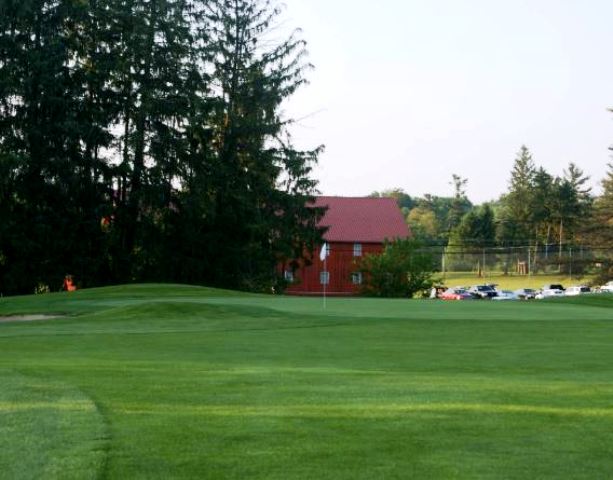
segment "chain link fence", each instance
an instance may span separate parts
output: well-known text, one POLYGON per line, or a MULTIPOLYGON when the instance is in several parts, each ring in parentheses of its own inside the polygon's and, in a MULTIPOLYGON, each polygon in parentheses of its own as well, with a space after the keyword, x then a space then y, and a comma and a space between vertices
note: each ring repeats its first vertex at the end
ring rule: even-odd
POLYGON ((429 246, 424 248, 434 256, 437 270, 443 274, 452 273, 466 273, 480 277, 506 275, 528 276, 533 275, 565 275, 570 277, 596 274, 600 272, 604 266, 610 265, 613 261, 613 247, 599 247, 580 245, 552 245, 493 247, 440 246, 429 246))

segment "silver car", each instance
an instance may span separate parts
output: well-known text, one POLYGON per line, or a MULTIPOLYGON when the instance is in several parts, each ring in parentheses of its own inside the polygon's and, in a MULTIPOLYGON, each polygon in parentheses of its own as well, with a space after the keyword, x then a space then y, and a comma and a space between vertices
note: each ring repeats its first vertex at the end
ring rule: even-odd
POLYGON ((518 289, 514 292, 516 296, 520 299, 525 300, 534 299, 537 293, 537 291, 533 289, 527 288, 520 288, 522 289, 518 289))
POLYGON ((493 297, 492 300, 495 301, 520 300, 519 299, 515 292, 508 290, 500 290, 497 292, 497 296, 493 297))
POLYGON ((477 285, 470 287, 469 292, 476 297, 484 299, 496 297, 498 292, 492 287, 488 285, 477 285))
POLYGON ((556 297, 560 297, 564 296, 564 292, 563 290, 555 289, 544 289, 540 291, 540 292, 536 294, 535 299, 540 299, 556 297))

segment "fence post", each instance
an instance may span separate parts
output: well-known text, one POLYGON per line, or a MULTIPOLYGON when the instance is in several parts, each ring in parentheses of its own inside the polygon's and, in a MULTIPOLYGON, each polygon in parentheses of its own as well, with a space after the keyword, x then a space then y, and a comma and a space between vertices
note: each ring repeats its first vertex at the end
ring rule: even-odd
POLYGON ((482 260, 483 258, 482 265, 482 277, 485 278, 486 276, 486 261, 485 246, 482 250, 482 260))
POLYGON ((528 276, 531 276, 531 248, 529 244, 527 248, 528 250, 528 266, 527 264, 528 270, 528 276))

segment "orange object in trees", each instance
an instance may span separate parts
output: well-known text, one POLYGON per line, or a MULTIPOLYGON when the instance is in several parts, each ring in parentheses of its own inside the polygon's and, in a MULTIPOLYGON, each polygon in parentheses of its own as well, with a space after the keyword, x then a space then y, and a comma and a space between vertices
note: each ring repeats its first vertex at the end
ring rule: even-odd
POLYGON ((67 275, 66 277, 65 275, 63 286, 65 291, 74 291, 76 290, 76 286, 74 285, 73 280, 71 275, 67 275))

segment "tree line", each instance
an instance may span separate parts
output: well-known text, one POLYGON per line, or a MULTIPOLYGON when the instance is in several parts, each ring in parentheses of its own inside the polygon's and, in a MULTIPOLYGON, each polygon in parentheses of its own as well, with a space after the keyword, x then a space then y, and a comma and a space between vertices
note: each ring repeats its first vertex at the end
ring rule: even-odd
POLYGON ((467 198, 464 190, 467 180, 453 174, 452 181, 454 188, 454 196, 438 196, 426 193, 423 197, 415 197, 408 194, 402 189, 398 188, 372 192, 370 197, 390 197, 396 200, 412 232, 413 236, 430 245, 446 245, 449 238, 449 233, 459 222, 463 215, 474 207, 473 203, 467 198))
POLYGON ((463 261, 463 255, 497 247, 527 247, 536 252, 544 249, 551 260, 559 265, 565 246, 584 245, 593 250, 589 260, 593 265, 600 265, 602 275, 606 278, 613 275, 613 164, 609 164, 605 177, 602 181, 602 195, 595 196, 587 184, 589 179, 576 164, 570 163, 561 176, 555 176, 536 164, 527 146, 522 146, 517 155, 510 176, 508 190, 496 200, 479 205, 472 204, 466 196, 465 187, 468 180, 456 175, 452 176, 453 196, 439 197, 429 195, 419 198, 412 197, 400 189, 374 192, 372 196, 388 196, 396 198, 415 237, 426 245, 444 247, 446 255, 457 263, 463 261))
POLYGON ((322 236, 316 225, 322 211, 306 207, 317 186, 311 174, 323 147, 305 151, 294 147, 290 131, 292 120, 281 115, 282 102, 307 82, 305 75, 311 67, 298 31, 282 37, 277 28, 280 10, 272 0, 92 0, 85 2, 62 0, 3 0, 0 4, 0 288, 3 293, 30 293, 37 283, 57 288, 65 274, 72 274, 83 287, 133 281, 171 281, 266 291, 278 282, 275 267, 281 260, 300 258, 322 236))

